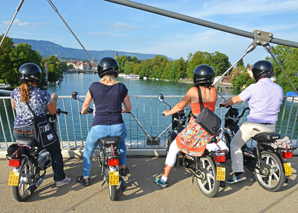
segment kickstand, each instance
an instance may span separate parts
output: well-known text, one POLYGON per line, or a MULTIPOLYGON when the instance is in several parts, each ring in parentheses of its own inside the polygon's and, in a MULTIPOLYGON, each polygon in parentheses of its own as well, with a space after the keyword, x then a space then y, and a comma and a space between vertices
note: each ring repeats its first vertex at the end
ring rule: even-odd
POLYGON ((193 175, 191 185, 193 185, 194 181, 195 175, 193 175))
POLYGON ((106 180, 102 183, 101 187, 103 187, 103 186, 106 182, 106 180))

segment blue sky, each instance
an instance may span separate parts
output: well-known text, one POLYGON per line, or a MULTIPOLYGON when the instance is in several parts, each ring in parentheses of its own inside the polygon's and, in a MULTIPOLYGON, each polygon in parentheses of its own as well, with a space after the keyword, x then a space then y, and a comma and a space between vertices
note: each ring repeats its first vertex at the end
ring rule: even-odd
MULTIPOLYGON (((177 20, 101 0, 52 0, 59 12, 87 50, 111 50, 165 55, 173 59, 178 59, 182 57, 187 60, 187 54, 199 51, 206 51, 211 53, 217 51, 224 53, 228 56, 232 64, 241 56, 252 41, 252 39, 246 38, 177 20)), ((275 38, 283 39, 298 42, 298 15, 298 0, 214 0, 167 0, 137 0, 136 2, 149 5, 182 14, 251 32, 256 29, 273 33, 275 38)), ((69 31, 58 15, 52 8, 47 0, 25 0, 8 34, 9 37, 15 38, 47 40, 66 47, 81 48, 79 44, 69 31)), ((15 12, 20 0, 0 0, 0 34, 5 32, 15 12)), ((269 54, 261 47, 257 47, 253 52, 248 54, 244 59, 245 64, 252 64, 259 59, 263 59, 269 54)))

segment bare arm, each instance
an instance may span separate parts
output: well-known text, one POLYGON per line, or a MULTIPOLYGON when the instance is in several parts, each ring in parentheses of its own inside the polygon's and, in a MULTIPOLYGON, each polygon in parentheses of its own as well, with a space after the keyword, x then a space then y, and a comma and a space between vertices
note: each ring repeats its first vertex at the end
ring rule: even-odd
POLYGON ((123 103, 125 107, 126 108, 122 109, 122 113, 126 112, 130 112, 132 108, 131 105, 130 99, 128 93, 127 94, 125 98, 124 97, 123 103))
POLYGON ((219 105, 224 105, 225 108, 232 105, 242 102, 244 101, 240 98, 240 96, 238 95, 233 97, 225 101, 220 103, 219 105))
POLYGON ((56 113, 57 104, 58 94, 57 96, 54 92, 51 96, 52 97, 52 101, 47 105, 47 110, 51 115, 52 113, 52 115, 56 113))
POLYGON ((11 103, 12 107, 16 110, 16 108, 14 100, 11 98, 11 103))
POLYGON ((171 110, 165 110, 163 113, 167 116, 174 114, 184 109, 191 100, 191 92, 189 89, 188 91, 181 101, 174 106, 171 110))
POLYGON ((93 100, 89 91, 88 91, 86 95, 86 97, 81 110, 81 114, 88 114, 87 111, 87 110, 90 106, 92 102, 92 100, 93 100))

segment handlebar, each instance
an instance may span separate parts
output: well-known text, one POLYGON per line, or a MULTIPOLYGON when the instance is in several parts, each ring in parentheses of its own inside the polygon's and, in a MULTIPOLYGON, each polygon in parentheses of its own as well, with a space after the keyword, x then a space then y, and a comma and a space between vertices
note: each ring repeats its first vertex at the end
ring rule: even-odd
POLYGON ((61 109, 57 108, 56 110, 56 114, 59 115, 62 113, 63 114, 68 114, 68 112, 66 111, 62 111, 61 109))

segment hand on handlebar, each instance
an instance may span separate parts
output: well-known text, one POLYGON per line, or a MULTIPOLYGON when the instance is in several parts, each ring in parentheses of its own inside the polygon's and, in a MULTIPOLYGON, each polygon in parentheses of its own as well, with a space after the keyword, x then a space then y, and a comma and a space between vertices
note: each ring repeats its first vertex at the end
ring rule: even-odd
POLYGON ((163 113, 164 116, 168 116, 168 114, 167 113, 171 110, 165 110, 163 113))

